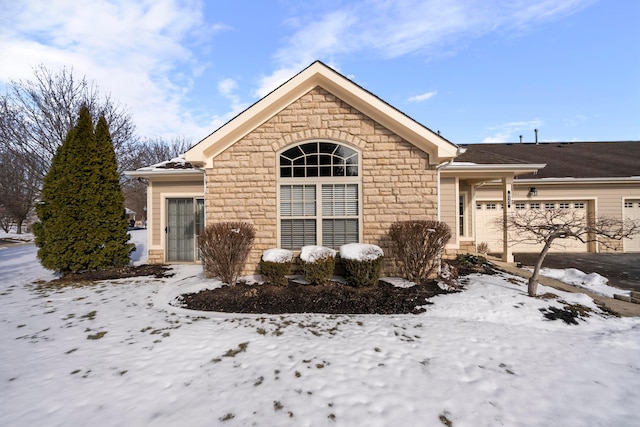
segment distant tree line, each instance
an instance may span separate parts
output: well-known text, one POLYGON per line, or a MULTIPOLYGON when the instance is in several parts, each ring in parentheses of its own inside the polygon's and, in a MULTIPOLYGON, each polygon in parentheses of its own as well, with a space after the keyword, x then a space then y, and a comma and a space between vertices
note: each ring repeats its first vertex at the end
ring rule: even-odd
POLYGON ((75 125, 81 108, 85 106, 95 128, 100 117, 104 117, 108 127, 117 161, 117 168, 127 207, 142 214, 146 203, 146 184, 129 179, 123 175, 123 171, 135 169, 175 157, 189 148, 190 142, 182 137, 167 141, 161 138, 142 138, 137 135, 133 119, 126 109, 113 101, 110 96, 101 94, 96 84, 85 77, 76 78, 71 69, 63 68, 55 72, 41 65, 33 69, 33 79, 13 80, 8 84, 6 92, 0 96, 0 228, 7 231, 14 225, 20 234, 24 222, 33 217, 35 204, 40 200, 43 182, 56 152, 75 125))

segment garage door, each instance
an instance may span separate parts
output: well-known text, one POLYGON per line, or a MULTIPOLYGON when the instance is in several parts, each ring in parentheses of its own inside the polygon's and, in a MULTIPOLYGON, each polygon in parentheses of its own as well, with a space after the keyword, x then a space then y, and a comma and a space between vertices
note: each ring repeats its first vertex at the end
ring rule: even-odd
MULTIPOLYGON (((475 216, 477 223, 476 231, 478 243, 485 242, 489 245, 490 252, 502 252, 502 232, 496 224, 496 220, 501 219, 503 212, 503 206, 501 202, 495 201, 487 202, 483 201, 476 204, 475 216)), ((575 210, 586 216, 587 203, 584 201, 550 201, 528 202, 514 202, 515 210, 534 209, 549 209, 558 208, 575 210)), ((587 244, 574 239, 558 239, 551 247, 551 252, 588 252, 588 248, 587 244)), ((520 243, 512 246, 512 252, 533 252, 540 251, 544 245, 540 244, 530 244, 520 243)))
MULTIPOLYGON (((624 217, 630 219, 640 221, 640 199, 635 200, 629 200, 625 201, 624 208, 624 217)), ((624 241, 624 252, 640 252, 640 235, 637 235, 624 241)))

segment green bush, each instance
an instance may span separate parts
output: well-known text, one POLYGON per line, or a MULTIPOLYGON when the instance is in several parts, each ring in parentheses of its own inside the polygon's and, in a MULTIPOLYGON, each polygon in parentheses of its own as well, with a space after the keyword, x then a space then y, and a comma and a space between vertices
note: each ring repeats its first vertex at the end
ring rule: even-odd
POLYGON ((356 287, 360 287, 371 286, 377 284, 381 274, 383 263, 383 253, 382 249, 374 245, 352 244, 347 244, 340 248, 341 263, 345 271, 345 279, 348 285, 356 287))
POLYGON ((225 283, 234 285, 241 273, 253 243, 255 235, 255 229, 251 224, 243 222, 227 222, 211 224, 203 229, 198 239, 199 247, 206 277, 218 277, 225 283))
POLYGON ((290 273, 292 256, 291 252, 279 249, 271 249, 264 252, 260 262, 260 267, 261 273, 267 282, 268 283, 278 286, 284 286, 288 284, 288 280, 286 276, 290 273))
POLYGON ((108 124, 104 116, 100 117, 94 130, 90 111, 84 106, 80 111, 78 120, 54 155, 50 168, 43 181, 40 203, 35 207, 40 221, 34 228, 39 259, 44 267, 65 274, 71 272, 103 269, 128 265, 130 261, 129 254, 136 248, 130 242, 124 211, 124 199, 120 186, 115 155, 108 124))
POLYGON ((336 251, 332 249, 318 246, 306 246, 302 248, 301 255, 301 261, 304 273, 305 279, 308 283, 315 285, 319 285, 327 283, 332 277, 335 267, 335 259, 336 251))
POLYGON ((383 258, 381 257, 376 259, 365 261, 345 259, 341 260, 346 272, 345 279, 348 285, 356 287, 362 287, 371 286, 377 284, 381 274, 383 262, 383 258))

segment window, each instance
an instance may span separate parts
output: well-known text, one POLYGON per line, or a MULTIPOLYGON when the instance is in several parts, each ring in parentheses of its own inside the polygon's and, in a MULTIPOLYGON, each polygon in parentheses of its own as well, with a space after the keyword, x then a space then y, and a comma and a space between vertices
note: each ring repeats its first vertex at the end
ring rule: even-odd
POLYGON ((497 207, 496 203, 486 203, 486 209, 489 210, 496 210, 497 208, 497 207))
POLYGON ((359 156, 358 152, 346 146, 330 142, 315 141, 297 145, 282 152, 279 158, 280 182, 279 206, 280 212, 280 247, 288 249, 298 249, 306 245, 321 245, 338 249, 342 244, 359 242, 360 200, 359 156))
POLYGON ((530 209, 540 209, 540 203, 536 202, 532 202, 531 204, 530 202, 530 209))
POLYGON ((522 210, 526 208, 526 203, 515 203, 515 209, 520 210, 522 210))
POLYGON ((482 203, 476 203, 476 209, 478 210, 482 210, 482 203))
POLYGON ((633 202, 625 202, 624 207, 627 208, 633 208, 633 202))
POLYGON ((554 203, 546 202, 548 203, 544 203, 544 208, 548 210, 554 209, 555 207, 555 203, 554 203))
POLYGON ((585 206, 584 202, 574 202, 574 208, 577 209, 584 209, 585 207, 585 206))
POLYGON ((569 209, 570 207, 570 203, 562 202, 560 203, 559 204, 559 208, 562 209, 569 209))
POLYGON ((459 195, 459 235, 464 237, 465 233, 465 217, 464 214, 466 201, 465 203, 465 195, 459 195))

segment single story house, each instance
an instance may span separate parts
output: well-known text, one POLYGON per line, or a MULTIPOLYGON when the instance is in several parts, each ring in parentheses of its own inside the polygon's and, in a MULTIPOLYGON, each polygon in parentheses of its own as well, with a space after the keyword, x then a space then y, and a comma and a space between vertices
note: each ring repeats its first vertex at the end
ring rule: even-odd
MULTIPOLYGON (((448 248, 452 253, 474 250, 478 241, 490 240, 484 233, 487 221, 475 215, 476 202, 483 206, 492 200, 507 206, 504 215, 516 207, 512 202, 531 199, 521 192, 533 186, 524 177, 535 177, 547 164, 543 157, 521 159, 516 155, 481 152, 472 147, 459 147, 406 115, 318 60, 195 145, 179 158, 129 172, 129 176, 145 179, 148 184, 147 203, 150 263, 174 263, 197 262, 197 234, 208 223, 245 220, 256 228, 256 239, 245 269, 246 274, 257 270, 262 252, 270 248, 300 249, 304 245, 316 244, 337 248, 342 244, 356 242, 377 244, 386 250, 389 246, 387 231, 395 221, 423 219, 442 220, 451 225, 454 236, 448 248)), ((508 262, 513 258, 506 231, 499 234, 500 242, 490 241, 508 262)), ((640 186, 637 178, 629 187, 627 199, 640 199, 640 186)), ((553 200, 583 200, 586 204, 595 199, 573 194, 569 197, 554 196, 553 200)))

